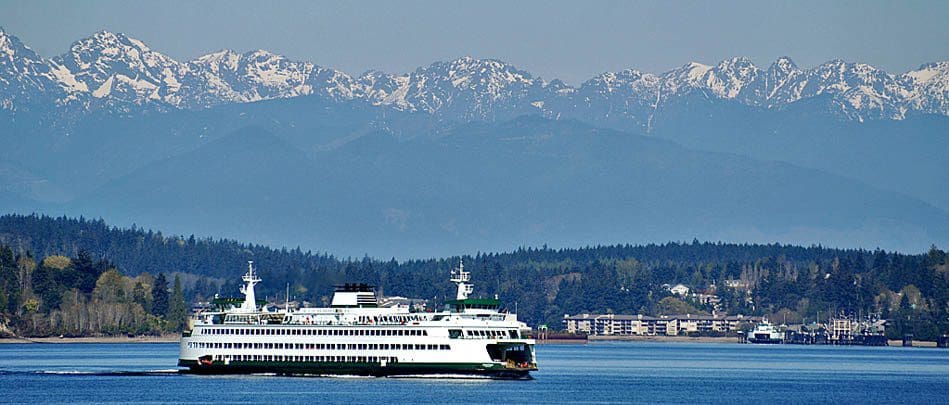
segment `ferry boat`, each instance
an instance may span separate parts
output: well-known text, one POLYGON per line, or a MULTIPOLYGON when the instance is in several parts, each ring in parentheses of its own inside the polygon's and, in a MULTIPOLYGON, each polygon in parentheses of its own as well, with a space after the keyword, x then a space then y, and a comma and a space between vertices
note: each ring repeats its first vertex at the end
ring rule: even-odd
POLYGON ((774 325, 770 323, 767 319, 763 319, 760 323, 758 323, 752 331, 748 332, 747 339, 748 343, 764 343, 768 344, 783 343, 784 339, 784 334, 776 329, 774 325))
POLYGON ((337 287, 330 307, 274 310, 258 305, 254 287, 261 281, 251 261, 242 280, 243 303, 225 310, 196 313, 192 319, 192 326, 182 334, 178 365, 193 373, 259 373, 327 375, 400 376, 469 375, 518 379, 531 378, 529 372, 536 370, 535 340, 529 337, 530 328, 514 314, 499 310, 499 299, 469 298, 474 288, 462 263, 450 272, 450 280, 457 285, 456 299, 447 302, 445 309, 438 312, 412 312, 409 306, 381 307, 371 286, 363 284, 349 284, 337 287))

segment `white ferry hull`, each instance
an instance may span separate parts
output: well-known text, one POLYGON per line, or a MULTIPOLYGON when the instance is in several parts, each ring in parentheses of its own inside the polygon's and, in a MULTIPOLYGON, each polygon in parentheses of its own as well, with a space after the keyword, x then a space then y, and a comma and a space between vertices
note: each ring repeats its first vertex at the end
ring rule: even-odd
MULTIPOLYGON (((205 374, 237 374, 270 373, 292 375, 350 375, 373 376, 448 375, 475 375, 509 379, 530 378, 529 372, 537 370, 534 354, 535 341, 531 339, 501 340, 487 339, 470 339, 418 338, 417 343, 400 343, 399 347, 412 347, 404 350, 368 350, 359 348, 391 347, 397 344, 374 343, 386 340, 360 340, 356 350, 320 350, 306 349, 313 347, 347 347, 354 343, 337 343, 343 340, 310 339, 300 338, 281 340, 286 347, 303 347, 303 349, 252 350, 225 348, 228 340, 215 337, 208 339, 184 337, 181 342, 179 366, 188 368, 187 372, 205 374), (491 358, 491 348, 498 356, 509 357, 503 360, 491 358), (517 350, 499 354, 504 348, 517 350)), ((258 345, 269 347, 275 343, 266 344, 263 339, 258 345)), ((432 334, 437 334, 438 330, 432 330, 432 334)))
POLYGON ((357 362, 240 362, 202 364, 196 361, 181 360, 177 364, 181 367, 188 367, 187 373, 204 374, 259 374, 298 375, 348 375, 381 377, 404 376, 482 376, 500 379, 531 379, 529 372, 537 369, 520 369, 508 368, 501 364, 469 363, 407 363, 383 366, 379 363, 357 362))

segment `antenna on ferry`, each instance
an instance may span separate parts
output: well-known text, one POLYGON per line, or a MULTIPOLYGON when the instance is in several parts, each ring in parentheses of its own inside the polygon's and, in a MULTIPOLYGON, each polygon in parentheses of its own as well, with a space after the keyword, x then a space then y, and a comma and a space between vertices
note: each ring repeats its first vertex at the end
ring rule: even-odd
POLYGON ((286 285, 286 297, 285 304, 286 312, 289 313, 289 281, 286 285))
POLYGON ((466 300, 473 290, 473 285, 469 283, 470 279, 470 273, 465 271, 464 268, 463 259, 460 259, 460 263, 458 268, 451 270, 451 276, 450 280, 456 284, 458 289, 457 288, 456 300, 466 300))
POLYGON ((248 272, 242 278, 246 285, 241 286, 240 290, 245 296, 244 302, 240 308, 242 312, 254 312, 257 310, 254 286, 261 281, 254 272, 253 261, 248 261, 248 272))

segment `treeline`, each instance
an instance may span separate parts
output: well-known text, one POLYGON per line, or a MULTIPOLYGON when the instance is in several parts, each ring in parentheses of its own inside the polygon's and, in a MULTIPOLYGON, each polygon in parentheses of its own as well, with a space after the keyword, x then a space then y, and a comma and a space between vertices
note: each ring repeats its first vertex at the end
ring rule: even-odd
POLYGON ((476 295, 491 296, 497 294, 508 307, 532 325, 544 324, 559 329, 564 315, 586 312, 602 313, 651 314, 681 312, 709 313, 715 308, 709 300, 678 299, 667 288, 678 283, 720 298, 719 311, 730 314, 767 315, 778 321, 799 322, 843 314, 860 317, 876 314, 890 320, 888 332, 894 337, 911 332, 921 339, 932 339, 949 330, 949 271, 945 252, 934 247, 926 254, 909 255, 895 252, 793 246, 777 244, 672 243, 637 246, 629 245, 600 246, 572 249, 526 248, 507 253, 484 253, 471 256, 421 260, 342 259, 299 249, 274 249, 227 240, 174 236, 138 229, 117 229, 95 220, 9 215, 0 217, 0 242, 11 246, 17 255, 70 255, 76 258, 82 250, 97 258, 105 258, 125 274, 138 278, 160 273, 180 276, 185 301, 206 300, 216 294, 238 296, 239 277, 246 270, 246 260, 255 260, 264 279, 257 294, 282 299, 289 284, 293 297, 317 305, 328 304, 334 285, 349 282, 364 282, 378 286, 385 294, 431 299, 435 305, 454 295, 454 287, 448 280, 448 270, 463 259, 476 284, 476 295))
POLYGON ((81 251, 73 258, 55 254, 36 261, 30 253, 16 255, 10 247, 0 245, 0 322, 3 326, 1 333, 23 336, 44 336, 57 335, 72 336, 133 334, 138 335, 180 331, 186 324, 189 313, 180 280, 176 277, 173 289, 169 293, 169 286, 164 274, 153 277, 146 272, 134 277, 122 275, 109 261, 93 259, 86 251, 81 251))

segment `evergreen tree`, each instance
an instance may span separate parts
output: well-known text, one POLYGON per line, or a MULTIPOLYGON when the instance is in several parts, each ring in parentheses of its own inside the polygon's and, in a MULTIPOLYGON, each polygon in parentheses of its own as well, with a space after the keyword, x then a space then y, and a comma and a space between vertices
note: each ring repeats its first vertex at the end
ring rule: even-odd
POLYGON ((5 246, 0 246, 0 314, 12 314, 16 312, 20 297, 19 282, 19 277, 12 250, 5 246))
POLYGON ((158 277, 156 277, 152 290, 152 303, 151 314, 158 316, 163 317, 169 312, 169 303, 168 284, 164 273, 159 273, 158 277))
POLYGON ((181 284, 180 277, 176 275, 174 282, 174 286, 172 295, 170 299, 168 314, 166 318, 175 331, 182 331, 187 324, 188 312, 188 308, 186 304, 181 284))

